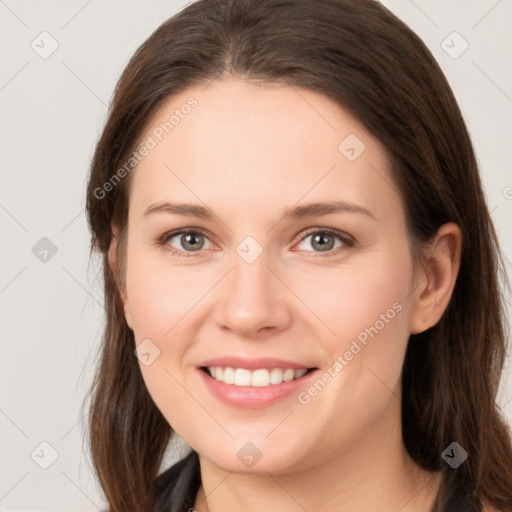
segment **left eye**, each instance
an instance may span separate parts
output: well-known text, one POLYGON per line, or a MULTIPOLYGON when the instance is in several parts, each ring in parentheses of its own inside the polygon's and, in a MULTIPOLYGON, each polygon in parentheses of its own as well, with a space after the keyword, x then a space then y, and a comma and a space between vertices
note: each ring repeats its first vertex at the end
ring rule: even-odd
MULTIPOLYGON (((319 229, 308 232, 300 239, 299 246, 299 250, 305 250, 308 252, 329 253, 336 249, 344 247, 352 247, 355 243, 349 236, 340 231, 329 229, 319 229), (311 237, 311 246, 317 250, 311 251, 300 247, 300 244, 304 244, 311 237), (336 239, 340 242, 336 246, 336 239)), ((205 246, 205 240, 209 240, 205 234, 196 230, 185 230, 183 231, 164 234, 159 242, 171 251, 173 255, 189 257, 194 255, 190 253, 202 251, 200 250, 209 248, 205 246), (175 247, 171 242, 176 238, 181 247, 175 247)))
MULTIPOLYGON (((352 247, 353 242, 343 233, 336 230, 327 230, 316 230, 308 233, 301 239, 300 243, 306 243, 306 240, 312 237, 309 245, 318 250, 313 252, 329 252, 335 249, 338 249, 344 246, 352 247), (335 247, 336 239, 340 242, 335 247)), ((299 250, 304 250, 299 247, 299 250)))

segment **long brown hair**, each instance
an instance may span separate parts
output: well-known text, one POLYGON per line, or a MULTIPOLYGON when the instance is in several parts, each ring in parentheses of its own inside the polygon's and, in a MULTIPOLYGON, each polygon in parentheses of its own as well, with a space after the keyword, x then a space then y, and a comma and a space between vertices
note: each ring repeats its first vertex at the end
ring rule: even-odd
POLYGON ((148 394, 134 352, 134 337, 125 320, 116 275, 109 266, 107 254, 112 238, 112 224, 123 234, 126 230, 130 173, 126 165, 156 111, 167 99, 189 87, 231 75, 250 80, 301 87, 324 94, 352 114, 386 147, 393 161, 394 180, 404 199, 412 247, 431 240, 442 223, 453 221, 461 227, 463 239, 461 267, 451 301, 438 325, 409 339, 403 370, 403 440, 410 455, 422 468, 443 473, 434 511, 446 511, 449 490, 458 485, 468 490, 479 507, 487 503, 503 511, 512 507, 512 451, 510 431, 495 402, 507 347, 503 303, 498 282, 504 268, 495 231, 485 201, 473 147, 461 113, 448 82, 425 44, 400 20, 375 0, 198 0, 164 22, 135 53, 118 81, 107 121, 93 157, 87 194, 87 212, 92 235, 92 248, 103 254, 106 324, 99 366, 90 392, 89 439, 93 462, 111 512, 150 510, 155 500, 153 484, 173 431, 148 394), (454 440, 468 452, 469 458, 454 471, 441 457, 442 453, 454 440))

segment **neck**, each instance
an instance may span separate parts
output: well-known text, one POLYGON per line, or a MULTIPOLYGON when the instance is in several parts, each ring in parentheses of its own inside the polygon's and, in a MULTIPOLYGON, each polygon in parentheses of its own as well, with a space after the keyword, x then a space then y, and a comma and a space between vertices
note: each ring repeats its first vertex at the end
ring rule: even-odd
POLYGON ((227 510, 234 512, 267 512, 274 509, 283 512, 297 512, 303 510, 322 512, 337 510, 357 510, 361 512, 379 511, 384 512, 431 512, 440 481, 440 474, 427 472, 414 463, 406 451, 402 441, 400 421, 396 422, 399 407, 393 406, 393 414, 388 414, 389 421, 382 420, 378 429, 373 428, 344 449, 332 450, 328 458, 323 457, 321 462, 305 464, 286 473, 238 474, 224 471, 205 458, 200 456, 201 478, 202 482, 194 507, 197 512, 216 512, 227 510))

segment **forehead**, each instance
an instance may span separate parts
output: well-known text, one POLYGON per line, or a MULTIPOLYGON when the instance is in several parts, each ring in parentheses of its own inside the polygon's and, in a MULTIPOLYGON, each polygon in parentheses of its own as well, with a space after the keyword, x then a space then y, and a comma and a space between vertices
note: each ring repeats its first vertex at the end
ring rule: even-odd
POLYGON ((263 207, 281 209, 284 203, 290 206, 300 201, 332 200, 343 199, 366 206, 370 205, 381 214, 400 199, 392 182, 388 155, 384 147, 355 119, 348 114, 336 103, 325 96, 306 89, 276 84, 255 84, 236 79, 225 79, 208 85, 194 86, 168 99, 153 118, 141 140, 151 148, 137 166, 132 184, 130 207, 140 210, 155 202, 176 199, 198 203, 199 199, 214 209, 217 203, 235 208, 242 212, 263 207))

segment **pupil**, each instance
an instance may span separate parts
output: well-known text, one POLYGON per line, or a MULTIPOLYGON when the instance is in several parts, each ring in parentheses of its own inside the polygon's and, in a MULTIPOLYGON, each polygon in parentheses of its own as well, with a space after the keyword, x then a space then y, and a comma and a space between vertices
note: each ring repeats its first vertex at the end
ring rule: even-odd
POLYGON ((190 249, 196 250, 201 248, 203 244, 200 244, 194 243, 194 239, 196 243, 197 242, 198 236, 195 234, 188 234, 184 235, 185 240, 184 247, 188 245, 190 249))
POLYGON ((331 235, 325 234, 316 234, 314 238, 314 242, 317 243, 317 241, 322 249, 328 250, 332 248, 332 239, 331 235), (326 238, 331 238, 331 243, 325 241, 326 238))

